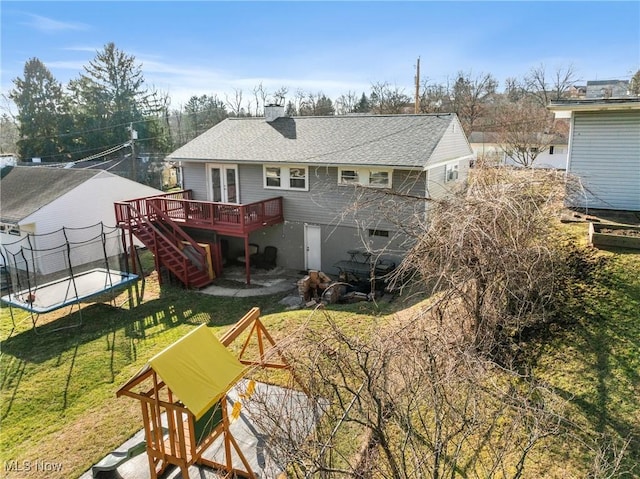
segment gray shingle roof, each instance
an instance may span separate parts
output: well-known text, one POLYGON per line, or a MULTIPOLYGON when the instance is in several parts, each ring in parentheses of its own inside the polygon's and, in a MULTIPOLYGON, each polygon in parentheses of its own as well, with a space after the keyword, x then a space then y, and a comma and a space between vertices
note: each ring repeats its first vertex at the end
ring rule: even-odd
POLYGON ((94 176, 103 173, 99 170, 80 170, 38 167, 9 166, 2 169, 0 175, 0 221, 7 223, 16 223, 70 191, 94 176))
POLYGON ((377 115, 310 117, 281 117, 270 123, 263 118, 228 118, 167 156, 172 160, 209 160, 243 162, 263 162, 386 166, 407 167, 423 167, 452 121, 457 121, 454 114, 424 115, 377 115))

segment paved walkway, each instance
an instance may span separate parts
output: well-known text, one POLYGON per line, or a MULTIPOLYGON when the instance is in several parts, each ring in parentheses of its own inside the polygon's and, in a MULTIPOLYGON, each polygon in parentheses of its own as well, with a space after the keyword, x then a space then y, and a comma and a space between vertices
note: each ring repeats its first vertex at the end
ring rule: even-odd
POLYGON ((222 277, 199 292, 216 296, 239 297, 247 297, 268 295, 280 293, 297 292, 297 281, 303 277, 304 275, 297 271, 288 270, 280 267, 275 268, 271 270, 252 270, 251 275, 251 285, 245 285, 245 271, 244 266, 234 266, 225 268, 222 277))
MULTIPOLYGON (((304 393, 295 390, 257 382, 253 394, 240 396, 241 392, 246 392, 245 380, 241 380, 228 394, 230 416, 235 403, 240 403, 239 418, 231 420, 230 431, 257 477, 267 479, 277 479, 284 472, 277 451, 278 447, 267 447, 265 441, 269 436, 273 421, 277 421, 279 433, 289 439, 291 448, 301 443, 314 427, 316 417, 327 407, 327 403, 314 404, 304 393)), ((146 450, 140 450, 138 454, 109 471, 106 467, 94 472, 90 468, 78 479, 149 479, 151 475, 146 450)), ((188 470, 190 479, 219 479, 221 474, 205 466, 193 465, 188 470)), ((203 453, 204 457, 215 462, 225 463, 225 456, 221 438, 219 438, 203 453)), ((129 448, 144 441, 143 429, 100 462, 105 462, 114 455, 125 454, 129 448)), ((185 479, 177 467, 169 466, 162 479, 185 479)), ((233 467, 239 470, 246 470, 235 451, 231 452, 233 467)))

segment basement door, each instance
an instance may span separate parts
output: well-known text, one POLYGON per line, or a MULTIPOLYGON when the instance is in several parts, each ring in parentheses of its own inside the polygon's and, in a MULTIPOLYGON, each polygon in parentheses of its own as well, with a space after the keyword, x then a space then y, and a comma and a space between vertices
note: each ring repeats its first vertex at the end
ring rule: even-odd
POLYGON ((305 269, 310 270, 321 270, 321 227, 316 225, 311 225, 305 224, 304 236, 305 246, 305 269))
POLYGON ((209 192, 209 201, 228 203, 239 203, 237 169, 237 165, 207 164, 207 180, 209 192))

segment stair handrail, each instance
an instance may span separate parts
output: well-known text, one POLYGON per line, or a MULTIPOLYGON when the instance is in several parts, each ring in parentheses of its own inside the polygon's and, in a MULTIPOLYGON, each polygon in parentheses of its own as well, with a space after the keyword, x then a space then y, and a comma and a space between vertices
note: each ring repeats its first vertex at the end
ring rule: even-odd
POLYGON ((175 223, 162 209, 158 207, 152 199, 148 200, 147 208, 149 209, 155 214, 164 220, 165 224, 170 226, 173 234, 179 236, 184 241, 193 247, 197 254, 201 267, 205 269, 208 267, 206 257, 206 250, 202 247, 189 235, 177 225, 175 223))
POLYGON ((191 261, 189 257, 175 244, 173 240, 169 238, 164 234, 144 215, 137 209, 129 203, 123 202, 122 204, 126 204, 128 208, 129 212, 127 220, 128 226, 131 229, 131 221, 133 217, 131 213, 135 213, 135 220, 149 225, 154 234, 164 239, 171 249, 178 253, 182 260, 183 275, 185 279, 181 279, 188 288, 189 284, 188 268, 187 264, 191 261))

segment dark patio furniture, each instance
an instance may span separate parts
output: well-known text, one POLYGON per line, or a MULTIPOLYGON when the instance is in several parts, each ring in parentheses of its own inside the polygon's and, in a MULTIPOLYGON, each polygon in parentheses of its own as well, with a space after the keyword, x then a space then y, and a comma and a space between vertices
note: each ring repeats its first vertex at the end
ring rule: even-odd
POLYGON ((273 246, 266 246, 263 252, 251 256, 251 265, 257 268, 266 269, 271 269, 275 268, 276 264, 277 254, 277 248, 273 246))

